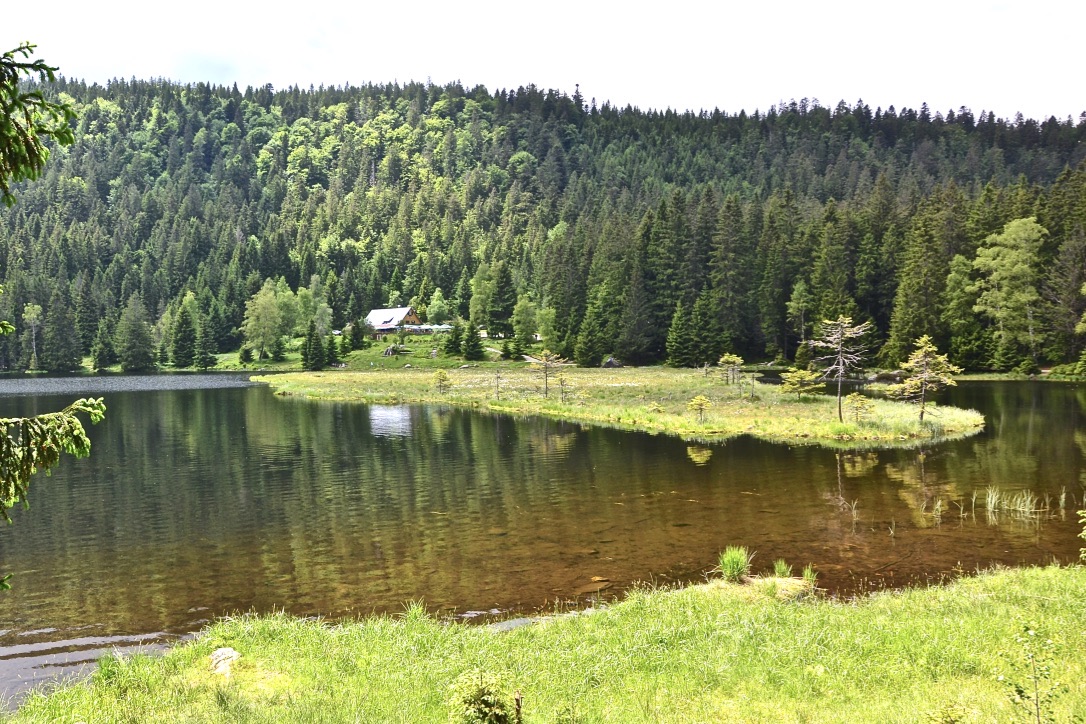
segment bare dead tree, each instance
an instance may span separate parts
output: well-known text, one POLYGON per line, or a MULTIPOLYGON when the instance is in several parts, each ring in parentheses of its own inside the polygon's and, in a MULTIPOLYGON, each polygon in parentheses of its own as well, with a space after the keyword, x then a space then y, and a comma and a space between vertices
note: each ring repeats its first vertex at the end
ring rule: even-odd
POLYGON ((815 348, 826 350, 827 354, 818 358, 817 362, 823 366, 822 378, 837 381, 837 402, 839 421, 843 423, 842 394, 843 380, 851 370, 860 367, 866 348, 861 340, 871 329, 871 323, 867 322, 857 325, 853 325, 851 316, 840 316, 835 320, 822 320, 819 338, 809 341, 815 348))

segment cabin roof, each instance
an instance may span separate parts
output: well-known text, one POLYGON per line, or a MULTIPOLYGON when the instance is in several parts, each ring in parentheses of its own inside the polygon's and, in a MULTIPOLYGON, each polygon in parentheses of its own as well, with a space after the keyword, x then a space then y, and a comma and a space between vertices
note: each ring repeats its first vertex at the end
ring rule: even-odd
POLYGON ((399 326, 405 317, 414 312, 411 307, 400 307, 402 308, 379 309, 374 309, 369 312, 366 318, 366 322, 375 329, 392 326, 399 326))

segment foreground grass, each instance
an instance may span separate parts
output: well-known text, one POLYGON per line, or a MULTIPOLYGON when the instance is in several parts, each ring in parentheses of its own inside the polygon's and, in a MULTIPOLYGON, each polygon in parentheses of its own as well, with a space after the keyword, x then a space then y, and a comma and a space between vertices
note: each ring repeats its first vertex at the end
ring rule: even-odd
POLYGON ((744 434, 778 442, 815 443, 848 448, 909 446, 974 434, 983 428, 983 416, 974 411, 950 407, 930 409, 924 424, 920 424, 915 406, 877 398, 865 420, 837 422, 836 398, 824 395, 801 398, 783 394, 778 386, 758 383, 750 383, 726 385, 718 375, 705 375, 702 371, 664 368, 563 369, 566 390, 564 394, 552 373, 549 396, 544 398, 541 372, 523 367, 476 367, 446 370, 450 387, 444 394, 434 385, 433 370, 409 368, 294 373, 252 378, 272 385, 279 394, 313 398, 376 403, 438 403, 460 405, 512 414, 543 415, 561 419, 678 435, 688 439, 723 439, 744 434), (702 419, 686 408, 688 400, 702 394, 711 401, 702 419))
POLYGON ((555 618, 507 632, 436 621, 415 606, 397 618, 381 617, 334 625, 282 615, 237 618, 216 623, 196 639, 158 657, 107 658, 90 681, 29 698, 12 719, 17 722, 186 721, 308 721, 425 722, 449 720, 449 685, 477 668, 494 674, 509 694, 518 689, 524 697, 524 722, 755 721, 884 721, 1015 721, 1019 710, 1001 673, 1020 683, 1009 662, 1023 662, 1024 652, 1014 639, 1025 621, 1034 621, 1055 643, 1052 676, 1069 687, 1050 706, 1057 722, 1086 713, 1086 638, 1080 620, 1086 605, 1086 568, 999 570, 939 587, 883 593, 850 604, 792 595, 791 579, 772 579, 742 586, 719 583, 671 591, 633 591, 625 601, 595 613, 555 618), (210 672, 209 654, 224 645, 241 653, 229 678, 210 672))

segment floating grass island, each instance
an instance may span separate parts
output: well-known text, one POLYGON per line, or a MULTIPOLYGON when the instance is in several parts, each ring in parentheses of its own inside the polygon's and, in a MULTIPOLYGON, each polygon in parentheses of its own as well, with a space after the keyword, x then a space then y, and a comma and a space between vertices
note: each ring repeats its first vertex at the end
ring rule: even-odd
POLYGON ((1086 569, 1054 567, 993 571, 942 586, 881 593, 847 603, 816 596, 802 579, 758 577, 739 583, 715 582, 673 590, 636 590, 610 608, 550 617, 510 630, 446 623, 428 616, 420 605, 408 606, 404 614, 334 624, 282 615, 239 617, 216 622, 195 639, 158 656, 106 657, 89 681, 28 697, 12 722, 103 721, 420 722, 467 721, 449 716, 461 706, 453 694, 484 685, 512 711, 515 692, 521 694, 523 722, 761 721, 816 722, 1017 721, 1028 713, 1013 687, 1035 684, 1026 672, 1027 654, 1038 650, 1052 677, 1035 682, 1044 688, 1063 682, 1042 710, 1056 721, 1070 721, 1086 709, 1086 672, 1080 614, 1086 607, 1086 569), (1035 640, 1022 636, 1025 624, 1038 633, 1035 640), (1035 645, 1051 639, 1048 651, 1035 645))
POLYGON ((916 406, 892 400, 873 399, 861 420, 849 415, 843 423, 838 421, 835 396, 785 394, 778 385, 749 382, 727 384, 718 372, 653 367, 609 369, 551 368, 545 397, 542 372, 523 366, 485 366, 443 370, 448 380, 443 384, 435 383, 435 370, 410 368, 275 374, 251 378, 271 385, 281 395, 318 399, 385 404, 448 404, 516 415, 540 415, 563 420, 675 435, 685 439, 704 441, 725 440, 744 434, 779 443, 814 444, 847 449, 909 447, 970 436, 983 430, 984 416, 975 411, 951 407, 929 407, 922 424, 916 406), (700 395, 709 402, 699 411, 688 409, 688 403, 700 395))

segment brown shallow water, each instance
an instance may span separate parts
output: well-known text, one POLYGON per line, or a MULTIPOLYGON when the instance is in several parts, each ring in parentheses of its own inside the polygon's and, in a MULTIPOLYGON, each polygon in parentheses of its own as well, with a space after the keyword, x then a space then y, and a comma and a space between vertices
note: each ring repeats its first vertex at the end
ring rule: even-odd
MULTIPOLYGON (((87 461, 65 460, 52 477, 35 480, 30 511, 15 510, 15 524, 0 531, 0 570, 15 573, 0 616, 0 692, 11 693, 62 674, 110 649, 178 638, 219 615, 250 610, 344 617, 401 610, 406 602, 422 599, 432 610, 467 616, 476 611, 522 612, 617 593, 634 581, 679 582, 702 579, 726 544, 743 544, 756 551, 755 570, 768 568, 781 556, 798 568, 813 562, 821 585, 842 596, 887 585, 922 583, 998 563, 1012 565, 1074 560, 1078 549, 1076 515, 1083 492, 1086 391, 1074 385, 1031 383, 963 383, 948 401, 985 412, 988 428, 978 437, 918 450, 841 454, 814 447, 790 447, 743 438, 716 445, 692 445, 677 439, 535 419, 523 420, 437 407, 361 406, 276 398, 267 388, 168 389, 172 378, 153 378, 135 392, 112 380, 106 421, 91 429, 94 451, 87 461), (1051 512, 1026 520, 984 512, 985 488, 1048 494, 1051 512)), ((91 392, 50 386, 28 396, 25 382, 0 382, 0 415, 50 411, 91 392)), ((215 376, 213 385, 236 384, 236 378, 215 376)))

